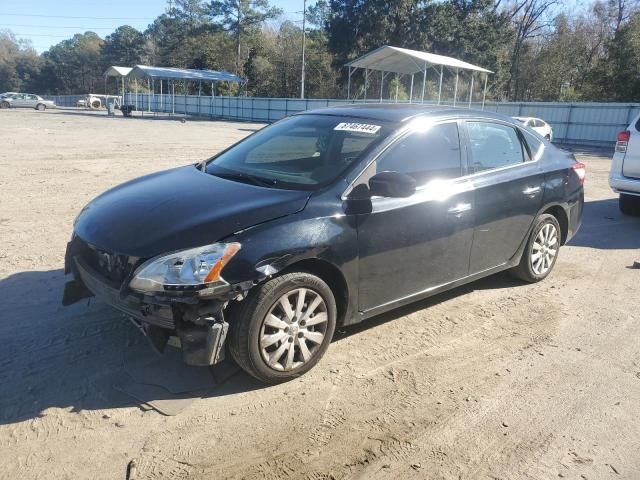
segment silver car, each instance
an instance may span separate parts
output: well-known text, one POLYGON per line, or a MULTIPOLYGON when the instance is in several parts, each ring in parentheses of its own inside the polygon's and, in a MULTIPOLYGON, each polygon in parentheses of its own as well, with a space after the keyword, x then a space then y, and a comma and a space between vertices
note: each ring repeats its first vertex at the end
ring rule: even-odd
POLYGON ((50 100, 46 100, 37 95, 20 93, 21 94, 16 94, 3 98, 0 102, 0 108, 33 108, 40 111, 46 110, 48 108, 57 108, 54 102, 50 100))

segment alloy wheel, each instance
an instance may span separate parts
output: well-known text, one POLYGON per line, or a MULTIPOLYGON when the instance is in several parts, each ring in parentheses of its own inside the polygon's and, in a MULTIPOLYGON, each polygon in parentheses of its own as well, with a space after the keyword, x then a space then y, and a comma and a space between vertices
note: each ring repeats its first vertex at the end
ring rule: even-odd
POLYGON ((324 340, 328 322, 327 306, 322 296, 313 290, 305 288, 292 289, 280 297, 271 308, 263 320, 260 331, 260 350, 263 359, 270 368, 279 371, 291 371, 307 363, 318 351, 324 340))
POLYGON ((530 257, 531 267, 536 275, 543 275, 547 273, 552 266, 558 250, 558 232, 555 226, 551 223, 545 223, 539 231, 533 244, 530 257))

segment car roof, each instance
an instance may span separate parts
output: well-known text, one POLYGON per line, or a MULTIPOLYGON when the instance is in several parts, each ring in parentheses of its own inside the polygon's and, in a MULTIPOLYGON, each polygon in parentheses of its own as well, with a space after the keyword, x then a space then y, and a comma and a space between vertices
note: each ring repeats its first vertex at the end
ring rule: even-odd
POLYGON ((446 106, 415 104, 378 103, 380 104, 353 104, 315 109, 298 113, 297 115, 307 115, 311 114, 352 117, 382 121, 389 121, 403 123, 417 117, 423 116, 434 117, 479 118, 496 119, 513 123, 513 118, 505 115, 484 110, 461 108, 446 106))

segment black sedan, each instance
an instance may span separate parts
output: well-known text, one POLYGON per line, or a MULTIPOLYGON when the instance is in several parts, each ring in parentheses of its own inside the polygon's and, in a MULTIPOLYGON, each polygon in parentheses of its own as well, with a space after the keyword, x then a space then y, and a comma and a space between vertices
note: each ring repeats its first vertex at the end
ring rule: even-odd
POLYGON ((577 232, 583 215, 585 166, 511 118, 487 112, 422 106, 383 104, 339 107, 297 114, 264 128, 207 161, 138 178, 102 194, 80 211, 66 255, 66 272, 74 275, 65 287, 64 305, 93 295, 124 312, 143 329, 155 347, 162 351, 172 335, 178 338, 187 364, 212 366, 229 353, 243 369, 263 382, 276 383, 301 375, 313 367, 327 350, 336 326, 352 324, 397 307, 507 269, 526 282, 542 281, 553 269, 561 247, 577 232))

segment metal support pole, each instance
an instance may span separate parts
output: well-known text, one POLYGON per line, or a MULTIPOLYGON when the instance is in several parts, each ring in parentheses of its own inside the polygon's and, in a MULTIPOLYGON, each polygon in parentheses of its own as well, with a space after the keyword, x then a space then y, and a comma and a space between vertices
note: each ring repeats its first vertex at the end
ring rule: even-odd
POLYGON ((443 71, 444 67, 442 66, 441 65, 440 74, 440 79, 438 97, 438 105, 440 105, 441 101, 442 90, 443 84, 443 71))
POLYGON ((138 109, 138 92, 137 79, 134 79, 135 98, 135 106, 136 112, 138 109))
POLYGON ((307 1, 305 0, 303 2, 303 7, 302 40, 302 45, 301 60, 302 64, 301 69, 301 89, 300 98, 303 99, 305 98, 305 54, 306 32, 306 7, 307 1))
POLYGON ((488 77, 488 73, 485 73, 485 79, 483 93, 482 108, 484 111, 485 106, 486 94, 488 77))
POLYGON ((174 79, 171 83, 172 89, 171 87, 172 95, 172 115, 176 114, 175 113, 175 81, 174 79))
POLYGON ((380 94, 380 103, 382 103, 383 97, 383 87, 384 77, 384 73, 385 72, 381 71, 381 77, 380 94))
POLYGON ((347 96, 347 100, 350 100, 351 79, 352 70, 350 65, 348 68, 348 85, 347 96))
POLYGON ((398 75, 396 75, 396 84, 395 99, 395 103, 399 102, 398 101, 398 97, 399 85, 400 81, 398 75))
POLYGON ((474 79, 473 72, 472 71, 471 75, 470 95, 469 96, 469 108, 471 108, 472 103, 472 99, 474 83, 474 79))
POLYGON ((366 102, 367 96, 368 78, 368 69, 365 69, 365 77, 364 94, 364 99, 366 102))
POLYGON ((454 92, 454 99, 453 104, 454 108, 456 106, 457 96, 458 87, 459 75, 459 71, 460 70, 456 69, 456 78, 454 92))
POLYGON ((160 110, 164 112, 163 89, 163 82, 161 78, 160 80, 160 110))
POLYGON ((150 114, 151 110, 151 94, 150 81, 151 80, 147 79, 148 97, 147 95, 148 101, 148 111, 150 114))
POLYGON ((410 91, 410 96, 409 103, 412 103, 413 97, 414 76, 416 74, 412 74, 411 78, 410 91))
POLYGON ((187 82, 185 79, 184 84, 184 114, 186 117, 187 113, 187 82))
POLYGON ((421 93, 421 103, 424 103, 424 97, 426 82, 426 78, 427 66, 426 62, 425 62, 423 74, 422 95, 421 93))
POLYGON ((157 100, 155 88, 155 79, 153 79, 152 82, 152 88, 154 104, 154 116, 157 116, 157 110, 158 112, 157 104, 157 100))

